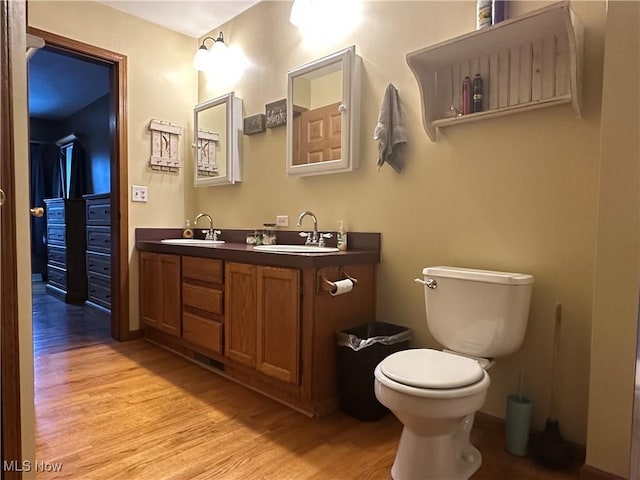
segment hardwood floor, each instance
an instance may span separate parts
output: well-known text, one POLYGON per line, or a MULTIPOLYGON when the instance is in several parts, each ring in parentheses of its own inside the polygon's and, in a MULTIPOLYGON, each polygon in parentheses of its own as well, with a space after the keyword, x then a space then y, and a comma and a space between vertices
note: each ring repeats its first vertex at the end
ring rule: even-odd
MULTIPOLYGON (((143 340, 119 343, 110 339, 107 325, 103 328, 83 313, 81 307, 68 306, 50 297, 35 295, 34 300, 34 319, 36 358, 36 439, 37 460, 49 464, 62 463, 61 472, 39 472, 38 478, 157 480, 168 479, 388 479, 402 425, 391 414, 378 422, 362 422, 340 413, 317 419, 312 419, 143 340)), ((472 434, 474 444, 483 452, 483 465, 473 479, 578 479, 578 470, 557 472, 545 470, 526 458, 512 456, 504 451, 502 433, 494 428, 482 428, 482 422, 478 422, 472 434)))

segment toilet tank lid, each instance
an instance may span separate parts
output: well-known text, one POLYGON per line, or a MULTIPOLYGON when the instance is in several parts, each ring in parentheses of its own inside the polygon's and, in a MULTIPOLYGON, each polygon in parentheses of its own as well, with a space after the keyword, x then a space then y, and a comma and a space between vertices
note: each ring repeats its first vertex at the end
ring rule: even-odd
POLYGON ((439 266, 435 267, 425 267, 423 270, 423 275, 429 277, 453 278, 479 282, 518 285, 530 284, 534 282, 534 277, 528 274, 485 270, 445 266, 439 266))

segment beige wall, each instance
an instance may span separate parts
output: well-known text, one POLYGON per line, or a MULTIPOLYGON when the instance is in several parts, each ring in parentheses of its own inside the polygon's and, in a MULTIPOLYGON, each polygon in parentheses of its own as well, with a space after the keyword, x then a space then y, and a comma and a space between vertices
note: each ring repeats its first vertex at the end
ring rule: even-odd
POLYGON ((638 87, 640 83, 640 3, 611 1, 608 5, 603 88, 598 236, 592 334, 587 451, 587 464, 627 478, 631 435, 631 417, 634 388, 635 353, 637 336, 638 298, 640 283, 640 200, 639 196, 640 172, 640 93, 638 87))
MULTIPOLYGON (((506 395, 516 389, 519 371, 525 375, 525 392, 534 399, 533 425, 541 430, 549 408, 549 372, 554 306, 559 301, 565 308, 558 413, 563 433, 574 441, 585 443, 589 370, 589 357, 597 211, 602 56, 605 9, 602 2, 574 2, 575 11, 585 23, 584 119, 577 119, 571 107, 557 107, 449 128, 436 143, 429 140, 422 126, 418 86, 405 61, 406 53, 474 29, 475 2, 364 2, 364 23, 343 42, 330 44, 330 34, 322 50, 306 50, 297 29, 288 22, 290 3, 262 2, 222 27, 228 42, 240 44, 254 66, 233 88, 244 100, 245 116, 265 111, 264 104, 285 97, 287 70, 353 44, 363 60, 360 169, 352 173, 304 178, 285 177, 285 128, 269 129, 263 134, 243 137, 243 182, 238 185, 198 190, 188 204, 187 212, 208 211, 220 227, 254 227, 285 213, 293 224, 299 211, 310 209, 318 216, 320 229, 334 229, 341 218, 349 230, 382 232, 382 260, 378 269, 378 319, 412 327, 415 346, 437 346, 426 326, 422 289, 412 282, 425 266, 442 264, 532 273, 536 278, 527 337, 519 353, 499 360, 491 371, 492 385, 483 411, 503 417, 506 395), (405 111, 409 140, 406 170, 398 175, 389 166, 376 171, 377 144, 372 139, 383 90, 390 81, 398 88, 405 111)), ((199 95, 200 102, 220 93, 201 77, 199 95)), ((541 5, 527 2, 513 6, 515 14, 541 5)))
MULTIPOLYGON (((618 311, 609 293, 595 296, 594 280, 617 283, 616 273, 604 268, 616 249, 617 235, 602 234, 610 221, 621 234, 637 234, 637 226, 626 231, 616 219, 616 201, 632 201, 633 189, 616 192, 616 173, 638 176, 629 163, 616 164, 616 120, 607 114, 608 104, 625 98, 625 89, 611 88, 605 92, 605 122, 600 117, 606 5, 599 1, 571 2, 585 26, 583 118, 577 118, 567 105, 448 128, 437 142, 430 142, 422 127, 419 90, 405 60, 406 53, 475 29, 475 1, 463 2, 365 2, 364 23, 346 39, 331 45, 331 34, 320 51, 307 49, 297 29, 288 23, 289 2, 262 2, 221 27, 228 42, 239 44, 254 64, 236 85, 217 86, 200 73, 198 88, 191 61, 196 41, 91 2, 75 2, 72 11, 50 2, 30 2, 30 21, 33 26, 126 54, 129 62, 129 183, 149 186, 150 203, 130 205, 130 237, 133 262, 133 231, 136 226, 179 226, 202 210, 212 214, 217 228, 252 228, 285 213, 293 226, 297 213, 308 208, 317 214, 321 229, 334 229, 342 219, 349 230, 382 232, 383 251, 378 271, 378 319, 412 327, 415 346, 437 346, 426 328, 422 290, 412 282, 424 266, 442 264, 527 272, 536 276, 527 336, 520 352, 498 361, 491 371, 492 385, 483 411, 503 417, 505 396, 515 390, 519 371, 525 375, 525 393, 534 399, 534 428, 542 429, 549 407, 548 371, 550 367, 554 309, 557 301, 564 305, 558 414, 564 436, 589 446, 588 464, 619 474, 623 473, 631 412, 628 398, 608 411, 609 391, 629 392, 633 363, 629 350, 633 340, 630 300, 618 311), (352 173, 304 178, 285 177, 286 128, 268 129, 265 133, 243 137, 243 182, 238 185, 192 189, 191 110, 194 104, 233 90, 244 100, 244 117, 265 111, 263 105, 286 97, 286 70, 353 44, 363 59, 360 169, 352 173), (389 81, 398 87, 406 116, 409 139, 406 169, 401 175, 386 166, 378 172, 375 167, 377 147, 372 138, 382 94, 389 81), (146 127, 152 117, 186 126, 181 148, 189 168, 177 175, 153 173, 146 168, 150 144, 146 127), (609 312, 621 317, 620 328, 610 328, 609 312), (601 130, 603 152, 600 170, 601 130)), ((131 263, 132 329, 137 327, 137 266, 131 263)), ((510 2, 510 16, 539 7, 542 2, 510 2)))
MULTIPOLYGON (((180 226, 184 225, 185 167, 178 173, 159 173, 148 168, 151 144, 148 126, 151 119, 169 121, 184 127, 178 150, 186 164, 190 164, 192 136, 192 110, 196 102, 197 75, 192 66, 193 53, 198 46, 195 39, 141 20, 95 2, 29 2, 29 25, 44 30, 127 55, 128 83, 127 115, 128 125, 128 176, 130 185, 148 185, 148 203, 129 203, 129 247, 131 311, 131 328, 138 328, 137 287, 137 258, 134 251, 134 229, 141 226, 180 226)), ((189 172, 190 183, 193 178, 189 172)))

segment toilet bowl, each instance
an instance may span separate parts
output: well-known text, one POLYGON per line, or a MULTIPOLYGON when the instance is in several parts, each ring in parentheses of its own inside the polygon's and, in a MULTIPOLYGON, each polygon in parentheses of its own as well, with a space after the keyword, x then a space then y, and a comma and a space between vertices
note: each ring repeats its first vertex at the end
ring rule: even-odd
POLYGON ((490 383, 486 369, 493 364, 493 358, 507 355, 518 349, 523 341, 526 328, 533 278, 526 274, 448 267, 428 267, 423 270, 424 280, 416 280, 424 285, 428 328, 435 339, 449 350, 444 351, 422 348, 400 351, 389 356, 376 366, 374 386, 376 398, 394 414, 404 425, 391 473, 394 480, 448 480, 467 479, 480 468, 482 461, 481 453, 469 441, 475 413, 483 406, 490 383))
POLYGON ((475 360, 431 349, 413 349, 395 353, 383 360, 375 369, 375 395, 380 403, 390 409, 402 423, 404 427, 391 473, 394 480, 415 479, 459 479, 468 478, 481 466, 481 456, 478 450, 471 445, 469 438, 475 412, 483 405, 490 382, 489 375, 475 360))

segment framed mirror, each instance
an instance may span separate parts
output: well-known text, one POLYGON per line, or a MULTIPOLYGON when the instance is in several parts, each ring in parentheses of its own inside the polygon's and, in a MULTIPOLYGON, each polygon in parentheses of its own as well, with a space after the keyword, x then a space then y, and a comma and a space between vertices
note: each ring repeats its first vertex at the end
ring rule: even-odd
POLYGON ((232 92, 199 104, 194 109, 194 165, 195 187, 233 184, 241 180, 240 161, 240 142, 242 131, 242 100, 232 92))
POLYGON ((355 54, 355 45, 345 49, 288 71, 287 122, 287 176, 304 176, 351 171, 358 166, 358 152, 359 134, 358 129, 360 110, 360 69, 361 59, 355 54))

